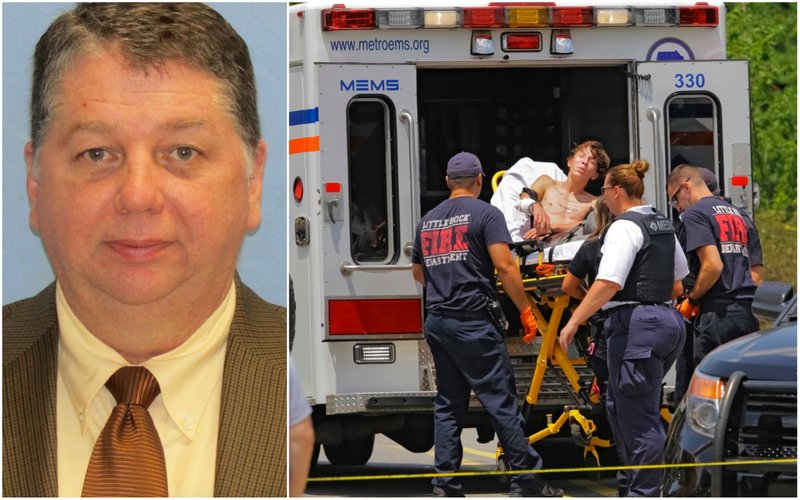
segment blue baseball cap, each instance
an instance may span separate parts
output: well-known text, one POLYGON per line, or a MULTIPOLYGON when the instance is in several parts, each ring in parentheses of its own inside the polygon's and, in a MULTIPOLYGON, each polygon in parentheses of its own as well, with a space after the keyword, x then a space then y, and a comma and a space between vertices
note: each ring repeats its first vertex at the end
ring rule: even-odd
POLYGON ((718 182, 716 177, 713 172, 705 168, 698 167, 704 182, 708 188, 711 193, 715 195, 719 195, 720 191, 718 182))
POLYGON ((482 166, 477 156, 471 153, 462 151, 453 156, 448 162, 447 167, 447 177, 451 179, 468 177, 472 177, 478 174, 483 174, 482 166))

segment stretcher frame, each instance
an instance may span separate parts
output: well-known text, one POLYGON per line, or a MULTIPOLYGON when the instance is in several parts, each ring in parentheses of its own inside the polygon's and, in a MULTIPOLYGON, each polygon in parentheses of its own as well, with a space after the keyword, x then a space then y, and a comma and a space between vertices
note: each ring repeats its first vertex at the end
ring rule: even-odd
MULTIPOLYGON (((524 288, 542 339, 541 347, 536 360, 535 369, 524 401, 532 407, 536 404, 545 374, 549 368, 560 367, 566 379, 558 377, 564 387, 572 392, 575 400, 585 402, 580 405, 564 405, 562 413, 553 421, 553 413, 546 413, 546 427, 528 436, 528 442, 532 444, 559 433, 565 424, 569 423, 571 435, 576 444, 583 447, 584 464, 590 466, 600 466, 600 460, 597 448, 611 448, 613 441, 596 436, 597 426, 585 413, 595 413, 602 408, 598 393, 588 392, 580 384, 580 378, 575 367, 587 365, 585 358, 571 358, 562 349, 557 340, 564 312, 570 308, 570 296, 564 293, 561 288, 566 272, 566 263, 543 264, 543 248, 540 242, 524 242, 514 245, 517 249, 517 263, 520 268, 524 288), (525 260, 528 252, 522 249, 531 244, 536 245, 539 252, 539 264, 530 272, 525 260), (549 320, 545 314, 546 310, 550 311, 549 320)), ((507 470, 502 448, 498 443, 496 455, 498 470, 507 470)), ((498 291, 502 294, 502 284, 498 279, 497 284, 498 291)), ((533 338, 524 338, 523 342, 531 342, 533 338)))
MULTIPOLYGON (((552 413, 546 413, 546 427, 531 434, 527 441, 532 444, 559 433, 565 424, 569 422, 571 436, 576 445, 583 447, 584 465, 591 467, 601 466, 598 448, 609 448, 615 445, 613 440, 596 437, 597 428, 595 421, 583 414, 603 411, 598 393, 588 391, 580 385, 580 378, 574 366, 586 366, 586 358, 570 358, 557 341, 564 312, 570 308, 570 296, 563 292, 562 286, 569 261, 544 263, 544 245, 540 240, 514 243, 517 264, 520 269, 523 285, 542 340, 541 348, 537 356, 535 369, 524 402, 532 407, 537 403, 540 389, 548 368, 561 368, 566 378, 557 377, 567 390, 571 390, 575 401, 585 400, 583 405, 564 405, 563 410, 554 422, 552 413), (525 259, 535 251, 539 252, 537 266, 528 265, 525 259), (544 311, 550 309, 549 320, 545 316, 544 311)), ((497 470, 509 470, 503 455, 502 447, 498 444, 496 455, 497 470)), ((671 424, 672 414, 667 406, 662 404, 661 416, 666 425, 671 424)), ((492 190, 496 191, 505 170, 500 170, 494 174, 491 180, 492 190)), ((502 283, 496 279, 496 286, 499 293, 503 293, 502 283)), ((528 343, 534 338, 523 337, 523 342, 528 343)))
MULTIPOLYGON (((529 241, 515 244, 517 265, 519 266, 524 288, 542 339, 542 344, 536 360, 534 373, 524 402, 532 407, 536 404, 545 374, 550 367, 560 367, 567 380, 558 377, 565 389, 572 391, 575 401, 585 401, 580 405, 564 405, 563 410, 554 422, 552 413, 546 413, 546 427, 528 436, 528 442, 532 444, 559 433, 565 424, 569 422, 571 435, 576 444, 583 447, 584 465, 599 466, 600 460, 597 448, 609 448, 615 445, 612 440, 596 437, 597 427, 593 420, 583 414, 602 411, 599 394, 586 391, 580 384, 580 378, 574 366, 588 364, 585 358, 571 358, 561 348, 557 340, 564 312, 570 307, 570 297, 561 290, 566 271, 567 262, 543 264, 544 247, 541 241, 529 241), (538 263, 532 271, 525 258, 534 251, 538 251, 538 263), (546 309, 550 310, 549 320, 544 313, 546 309)), ((498 443, 496 461, 498 470, 508 470, 501 447, 498 443)), ((497 190, 505 170, 500 170, 493 175, 491 182, 493 192, 497 190)), ((497 290, 503 294, 502 283, 497 279, 497 290)), ((523 342, 529 343, 533 338, 523 337, 523 342)))

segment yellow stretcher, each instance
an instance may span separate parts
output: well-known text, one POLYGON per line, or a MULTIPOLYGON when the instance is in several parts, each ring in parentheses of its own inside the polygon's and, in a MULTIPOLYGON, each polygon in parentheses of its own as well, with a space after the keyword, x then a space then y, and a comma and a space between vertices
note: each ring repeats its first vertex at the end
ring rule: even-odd
MULTIPOLYGON (((588 466, 600 466, 600 458, 596 448, 608 448, 614 445, 611 441, 597 436, 597 426, 590 416, 602 411, 598 394, 581 386, 576 366, 584 366, 588 363, 584 357, 572 358, 562 350, 557 340, 564 313, 570 308, 570 297, 562 292, 561 286, 566 272, 566 263, 542 264, 543 251, 539 251, 539 263, 535 266, 525 266, 525 252, 521 251, 517 257, 523 277, 523 283, 543 342, 536 360, 534 373, 524 403, 526 408, 536 405, 545 375, 549 368, 559 367, 565 376, 559 379, 581 404, 565 405, 562 412, 554 421, 551 413, 546 414, 546 427, 528 436, 528 441, 532 444, 545 438, 559 433, 564 425, 569 423, 571 435, 576 444, 583 446, 584 464, 588 466)), ((507 469, 502 449, 498 444, 496 456, 499 471, 507 469)), ((533 338, 523 338, 523 342, 531 342, 533 338)), ((498 289, 502 292, 502 283, 497 282, 498 289)))
MULTIPOLYGON (((583 447, 584 465, 591 467, 601 466, 598 448, 609 448, 614 445, 612 440, 599 437, 593 415, 601 415, 604 419, 604 410, 598 394, 582 386, 576 367, 586 366, 588 358, 583 351, 588 342, 585 329, 576 335, 576 345, 580 357, 572 358, 562 350, 557 340, 565 312, 570 309, 570 297, 562 292, 562 283, 567 271, 568 262, 543 263, 544 249, 542 243, 534 241, 515 244, 518 264, 522 275, 524 287, 542 339, 541 347, 536 360, 534 372, 523 405, 523 416, 527 419, 526 409, 532 409, 537 403, 546 371, 552 370, 566 390, 571 392, 576 405, 563 405, 563 409, 554 422, 552 413, 546 414, 546 426, 528 436, 528 441, 532 444, 559 433, 565 424, 569 423, 570 435, 576 444, 583 447), (527 264, 526 256, 538 250, 538 261, 536 265, 527 264), (556 367, 560 368, 564 376, 560 376, 556 367)), ((496 456, 498 470, 508 470, 502 448, 498 445, 496 456)), ((495 192, 505 171, 494 173, 491 183, 495 192)), ((668 425, 672 416, 668 408, 662 407, 662 418, 668 425)), ((498 280, 497 285, 498 292, 503 293, 502 284, 498 280)), ((523 338, 523 342, 531 342, 534 338, 523 338)))

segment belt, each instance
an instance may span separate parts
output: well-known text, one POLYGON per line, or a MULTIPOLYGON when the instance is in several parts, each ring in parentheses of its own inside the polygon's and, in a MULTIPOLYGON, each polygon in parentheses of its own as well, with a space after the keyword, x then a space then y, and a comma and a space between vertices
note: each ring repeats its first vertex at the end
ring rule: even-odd
POLYGON ((721 295, 717 295, 709 297, 702 297, 700 300, 701 309, 713 309, 721 307, 726 307, 730 305, 741 303, 752 303, 753 299, 752 297, 728 297, 721 295))
POLYGON ((633 302, 619 305, 608 309, 602 310, 609 316, 612 312, 619 311, 629 308, 633 308, 639 306, 667 306, 671 307, 668 303, 662 302, 633 302))
POLYGON ((484 320, 488 319, 486 311, 463 311, 434 309, 429 311, 430 314, 444 318, 463 320, 484 320))

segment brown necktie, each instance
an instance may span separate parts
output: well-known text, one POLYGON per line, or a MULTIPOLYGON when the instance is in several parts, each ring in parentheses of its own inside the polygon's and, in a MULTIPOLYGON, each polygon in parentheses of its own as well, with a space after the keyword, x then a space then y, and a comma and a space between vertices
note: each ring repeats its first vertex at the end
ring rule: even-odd
POLYGON ((88 466, 82 493, 82 497, 166 497, 168 493, 165 459, 161 442, 152 419, 147 409, 160 391, 158 382, 145 367, 122 367, 107 380, 106 386, 118 402, 97 440, 88 466))

